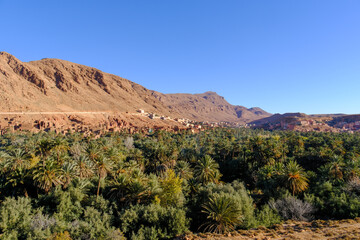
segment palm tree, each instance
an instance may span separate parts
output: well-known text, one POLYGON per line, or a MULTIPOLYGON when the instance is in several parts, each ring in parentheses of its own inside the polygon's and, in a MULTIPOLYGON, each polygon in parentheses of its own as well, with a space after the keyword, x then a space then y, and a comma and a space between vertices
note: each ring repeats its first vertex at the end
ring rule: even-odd
POLYGON ((62 155, 63 155, 68 152, 69 148, 69 145, 66 139, 64 138, 57 137, 54 141, 54 145, 52 149, 50 150, 54 153, 55 153, 58 163, 61 164, 63 163, 62 155))
POLYGON ((221 175, 218 169, 219 167, 218 163, 215 162, 209 155, 205 155, 205 157, 204 157, 197 161, 197 162, 194 169, 194 173, 198 181, 204 184, 208 183, 213 182, 217 183, 218 182, 221 175))
POLYGON ((7 153, 7 156, 4 156, 6 160, 5 159, 4 166, 5 168, 10 170, 23 169, 27 169, 30 167, 31 163, 30 155, 22 149, 21 148, 17 148, 12 150, 7 153))
POLYGON ((62 180, 63 178, 63 189, 66 189, 71 182, 76 176, 76 165, 74 163, 70 162, 66 162, 62 167, 63 171, 62 180))
POLYGON ((55 145, 53 140, 48 138, 42 138, 44 139, 40 139, 37 144, 37 149, 36 149, 38 153, 39 153, 41 157, 45 158, 46 157, 50 154, 50 152, 55 145))
POLYGON ((91 161, 95 161, 95 159, 99 157, 102 153, 100 147, 94 143, 90 143, 87 148, 86 151, 88 157, 91 161))
POLYGON ((98 155, 94 160, 96 171, 98 175, 99 178, 97 190, 97 197, 99 196, 101 180, 102 179, 106 177, 108 173, 111 173, 113 166, 113 162, 111 161, 103 155, 98 155))
POLYGON ((348 159, 345 163, 344 161, 345 166, 344 169, 345 175, 347 180, 357 179, 360 174, 360 158, 354 158, 352 159, 348 159))
POLYGON ((187 180, 193 177, 193 173, 188 162, 184 161, 178 161, 175 167, 174 168, 176 174, 181 178, 187 180))
POLYGON ((78 176, 82 179, 91 177, 94 173, 93 168, 94 163, 90 161, 88 157, 83 155, 81 155, 75 159, 75 168, 77 171, 78 176))
POLYGON ((202 205, 202 213, 206 214, 207 218, 207 222, 201 225, 200 228, 204 227, 204 231, 208 231, 218 233, 224 233, 235 230, 235 227, 240 224, 242 220, 241 211, 236 203, 232 199, 225 195, 215 195, 210 198, 208 202, 202 205))
POLYGON ((148 200, 152 192, 150 187, 148 183, 148 179, 146 178, 137 179, 130 176, 126 173, 119 173, 110 183, 111 187, 110 194, 110 198, 118 201, 121 203, 126 203, 128 204, 132 202, 140 203, 140 202, 148 200))
POLYGON ((45 163, 46 164, 40 164, 38 168, 34 170, 33 174, 33 178, 38 186, 38 187, 42 189, 47 193, 48 193, 53 186, 55 186, 63 184, 62 179, 63 174, 63 170, 53 161, 48 159, 45 163))
POLYGON ((344 163, 341 158, 334 156, 328 164, 325 165, 329 168, 329 175, 335 179, 338 180, 342 180, 343 178, 343 168, 345 164, 344 163))
POLYGON ((287 164, 285 168, 285 173, 284 173, 286 180, 286 184, 291 191, 293 196, 298 193, 305 191, 308 187, 309 186, 307 177, 303 169, 300 165, 298 165, 296 161, 292 160, 290 160, 287 164))
POLYGON ((130 183, 130 179, 128 175, 124 173, 119 173, 116 178, 113 179, 110 183, 111 187, 110 192, 110 198, 113 199, 119 200, 121 202, 125 200, 127 195, 127 191, 130 183))
POLYGON ((1 164, 2 170, 7 177, 6 185, 10 186, 13 192, 20 188, 24 192, 25 196, 29 196, 28 195, 26 184, 27 185, 26 179, 28 172, 31 167, 31 159, 29 154, 20 148, 16 148, 11 150, 7 153, 4 152, 1 156, 2 160, 1 164))

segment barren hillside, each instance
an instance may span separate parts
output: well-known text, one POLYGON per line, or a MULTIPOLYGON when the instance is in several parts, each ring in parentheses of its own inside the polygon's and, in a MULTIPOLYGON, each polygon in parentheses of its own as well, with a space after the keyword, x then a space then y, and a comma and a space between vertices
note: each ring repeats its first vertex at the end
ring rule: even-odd
POLYGON ((153 92, 137 84, 130 81, 114 75, 108 74, 96 69, 62 60, 54 59, 46 59, 26 63, 22 62, 13 56, 4 52, 0 53, 0 87, 2 103, 0 107, 0 111, 111 111, 134 111, 137 109, 142 108, 148 111, 157 111, 166 114, 170 114, 167 108, 163 105, 153 96, 153 92))
POLYGON ((2 103, 0 107, 0 112, 7 112, 22 111, 26 112, 37 111, 73 112, 90 111, 123 112, 133 112, 140 109, 162 115, 187 118, 200 121, 214 121, 247 122, 272 115, 258 108, 252 108, 248 109, 244 107, 231 105, 222 97, 213 92, 208 92, 201 94, 164 94, 147 89, 138 84, 117 76, 103 72, 97 69, 57 59, 43 59, 38 61, 24 62, 5 52, 0 52, 0 99, 2 103))
POLYGON ((248 122, 270 116, 272 115, 259 108, 248 108, 241 106, 235 106, 230 104, 221 96, 214 92, 206 92, 202 94, 169 94, 163 95, 158 99, 170 109, 176 111, 180 115, 190 119, 201 121, 214 121, 218 122, 222 121, 233 122, 248 122))

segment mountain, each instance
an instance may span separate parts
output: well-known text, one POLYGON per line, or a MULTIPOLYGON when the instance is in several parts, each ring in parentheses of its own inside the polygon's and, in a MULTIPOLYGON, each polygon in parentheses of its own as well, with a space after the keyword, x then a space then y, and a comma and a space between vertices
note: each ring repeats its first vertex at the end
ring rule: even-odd
POLYGON ((259 108, 248 108, 229 104, 225 99, 214 92, 208 92, 201 94, 165 94, 147 89, 140 85, 121 77, 106 73, 94 68, 58 59, 43 59, 38 61, 24 62, 5 52, 0 52, 0 99, 2 103, 0 107, 0 112, 14 112, 18 111, 31 112, 82 112, 87 111, 96 112, 100 111, 109 112, 134 112, 139 109, 143 109, 147 112, 151 112, 161 115, 186 118, 199 121, 210 121, 247 122, 267 117, 272 115, 259 108))
POLYGON ((158 99, 170 109, 176 111, 180 115, 187 118, 192 119, 199 121, 211 121, 218 122, 222 121, 233 122, 243 122, 243 123, 269 116, 272 115, 259 108, 251 108, 249 109, 242 106, 235 106, 230 104, 221 96, 214 92, 206 92, 201 94, 166 94, 159 97, 158 99))
POLYGON ((8 53, 2 52, 0 55, 0 95, 2 103, 0 107, 0 111, 95 111, 133 111, 139 108, 143 108, 147 111, 158 111, 166 114, 170 114, 169 110, 154 97, 154 92, 128 80, 114 75, 108 74, 96 69, 62 60, 54 59, 44 59, 26 63, 22 62, 8 53))
POLYGON ((311 117, 303 113, 292 113, 278 114, 279 113, 266 117, 250 122, 250 124, 261 125, 270 123, 271 124, 275 124, 288 119, 296 119, 309 117, 311 117))

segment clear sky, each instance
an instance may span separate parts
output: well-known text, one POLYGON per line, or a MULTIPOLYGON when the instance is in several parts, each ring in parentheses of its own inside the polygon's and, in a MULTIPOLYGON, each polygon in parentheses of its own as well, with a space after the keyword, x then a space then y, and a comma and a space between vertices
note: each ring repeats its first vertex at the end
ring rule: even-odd
POLYGON ((214 91, 223 96, 232 104, 249 107, 257 106, 272 113, 297 112, 312 113, 360 113, 360 0, 153 0, 106 0, 102 1, 84 0, 0 0, 0 51, 6 51, 23 61, 30 61, 45 58, 58 58, 90 66, 129 79, 150 89, 166 93, 201 93, 207 91, 214 91))

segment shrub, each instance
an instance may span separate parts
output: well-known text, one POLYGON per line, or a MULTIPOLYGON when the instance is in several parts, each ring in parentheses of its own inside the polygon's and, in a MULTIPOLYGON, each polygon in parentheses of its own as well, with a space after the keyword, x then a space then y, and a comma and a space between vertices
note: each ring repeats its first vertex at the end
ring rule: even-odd
POLYGON ((92 207, 87 207, 84 213, 82 220, 78 221, 76 220, 71 223, 69 231, 72 237, 76 239, 110 239, 116 229, 113 227, 111 227, 111 216, 106 213, 102 213, 92 207))
POLYGON ((57 225, 57 221, 54 217, 50 217, 46 215, 43 215, 40 211, 33 216, 33 217, 30 224, 30 230, 28 236, 28 238, 41 239, 47 239, 51 236, 57 225))
POLYGON ((353 190, 350 193, 348 190, 344 191, 343 187, 334 185, 330 182, 325 182, 320 184, 314 189, 314 193, 310 195, 306 195, 306 200, 312 203, 317 209, 317 213, 320 217, 327 218, 334 218, 338 219, 349 218, 354 218, 360 216, 360 199, 353 190))
POLYGON ((152 204, 147 206, 141 205, 132 206, 128 209, 123 211, 120 216, 121 222, 121 229, 125 234, 125 235, 131 239, 169 239, 179 235, 187 231, 188 229, 188 222, 186 218, 184 210, 173 207, 163 207, 156 204, 152 204))
POLYGON ((160 185, 162 190, 160 194, 159 193, 160 204, 163 206, 183 206, 184 198, 182 191, 182 180, 180 177, 176 176, 175 172, 171 169, 169 169, 160 180, 160 185))
POLYGON ((290 219, 294 220, 303 221, 308 221, 312 219, 313 219, 313 214, 315 210, 315 208, 309 203, 305 201, 300 200, 295 197, 291 196, 292 197, 288 197, 275 201, 271 201, 269 204, 271 208, 275 210, 286 220, 290 219))
POLYGON ((32 218, 33 212, 30 198, 17 198, 19 199, 11 198, 6 198, 2 203, 0 209, 0 229, 3 234, 2 238, 4 239, 8 238, 9 239, 16 239, 18 238, 25 239, 30 229, 30 225, 32 218))
POLYGON ((270 208, 268 204, 267 204, 263 206, 261 210, 257 212, 256 217, 258 227, 259 226, 269 227, 275 224, 277 224, 281 223, 281 217, 278 213, 278 212, 270 208))

